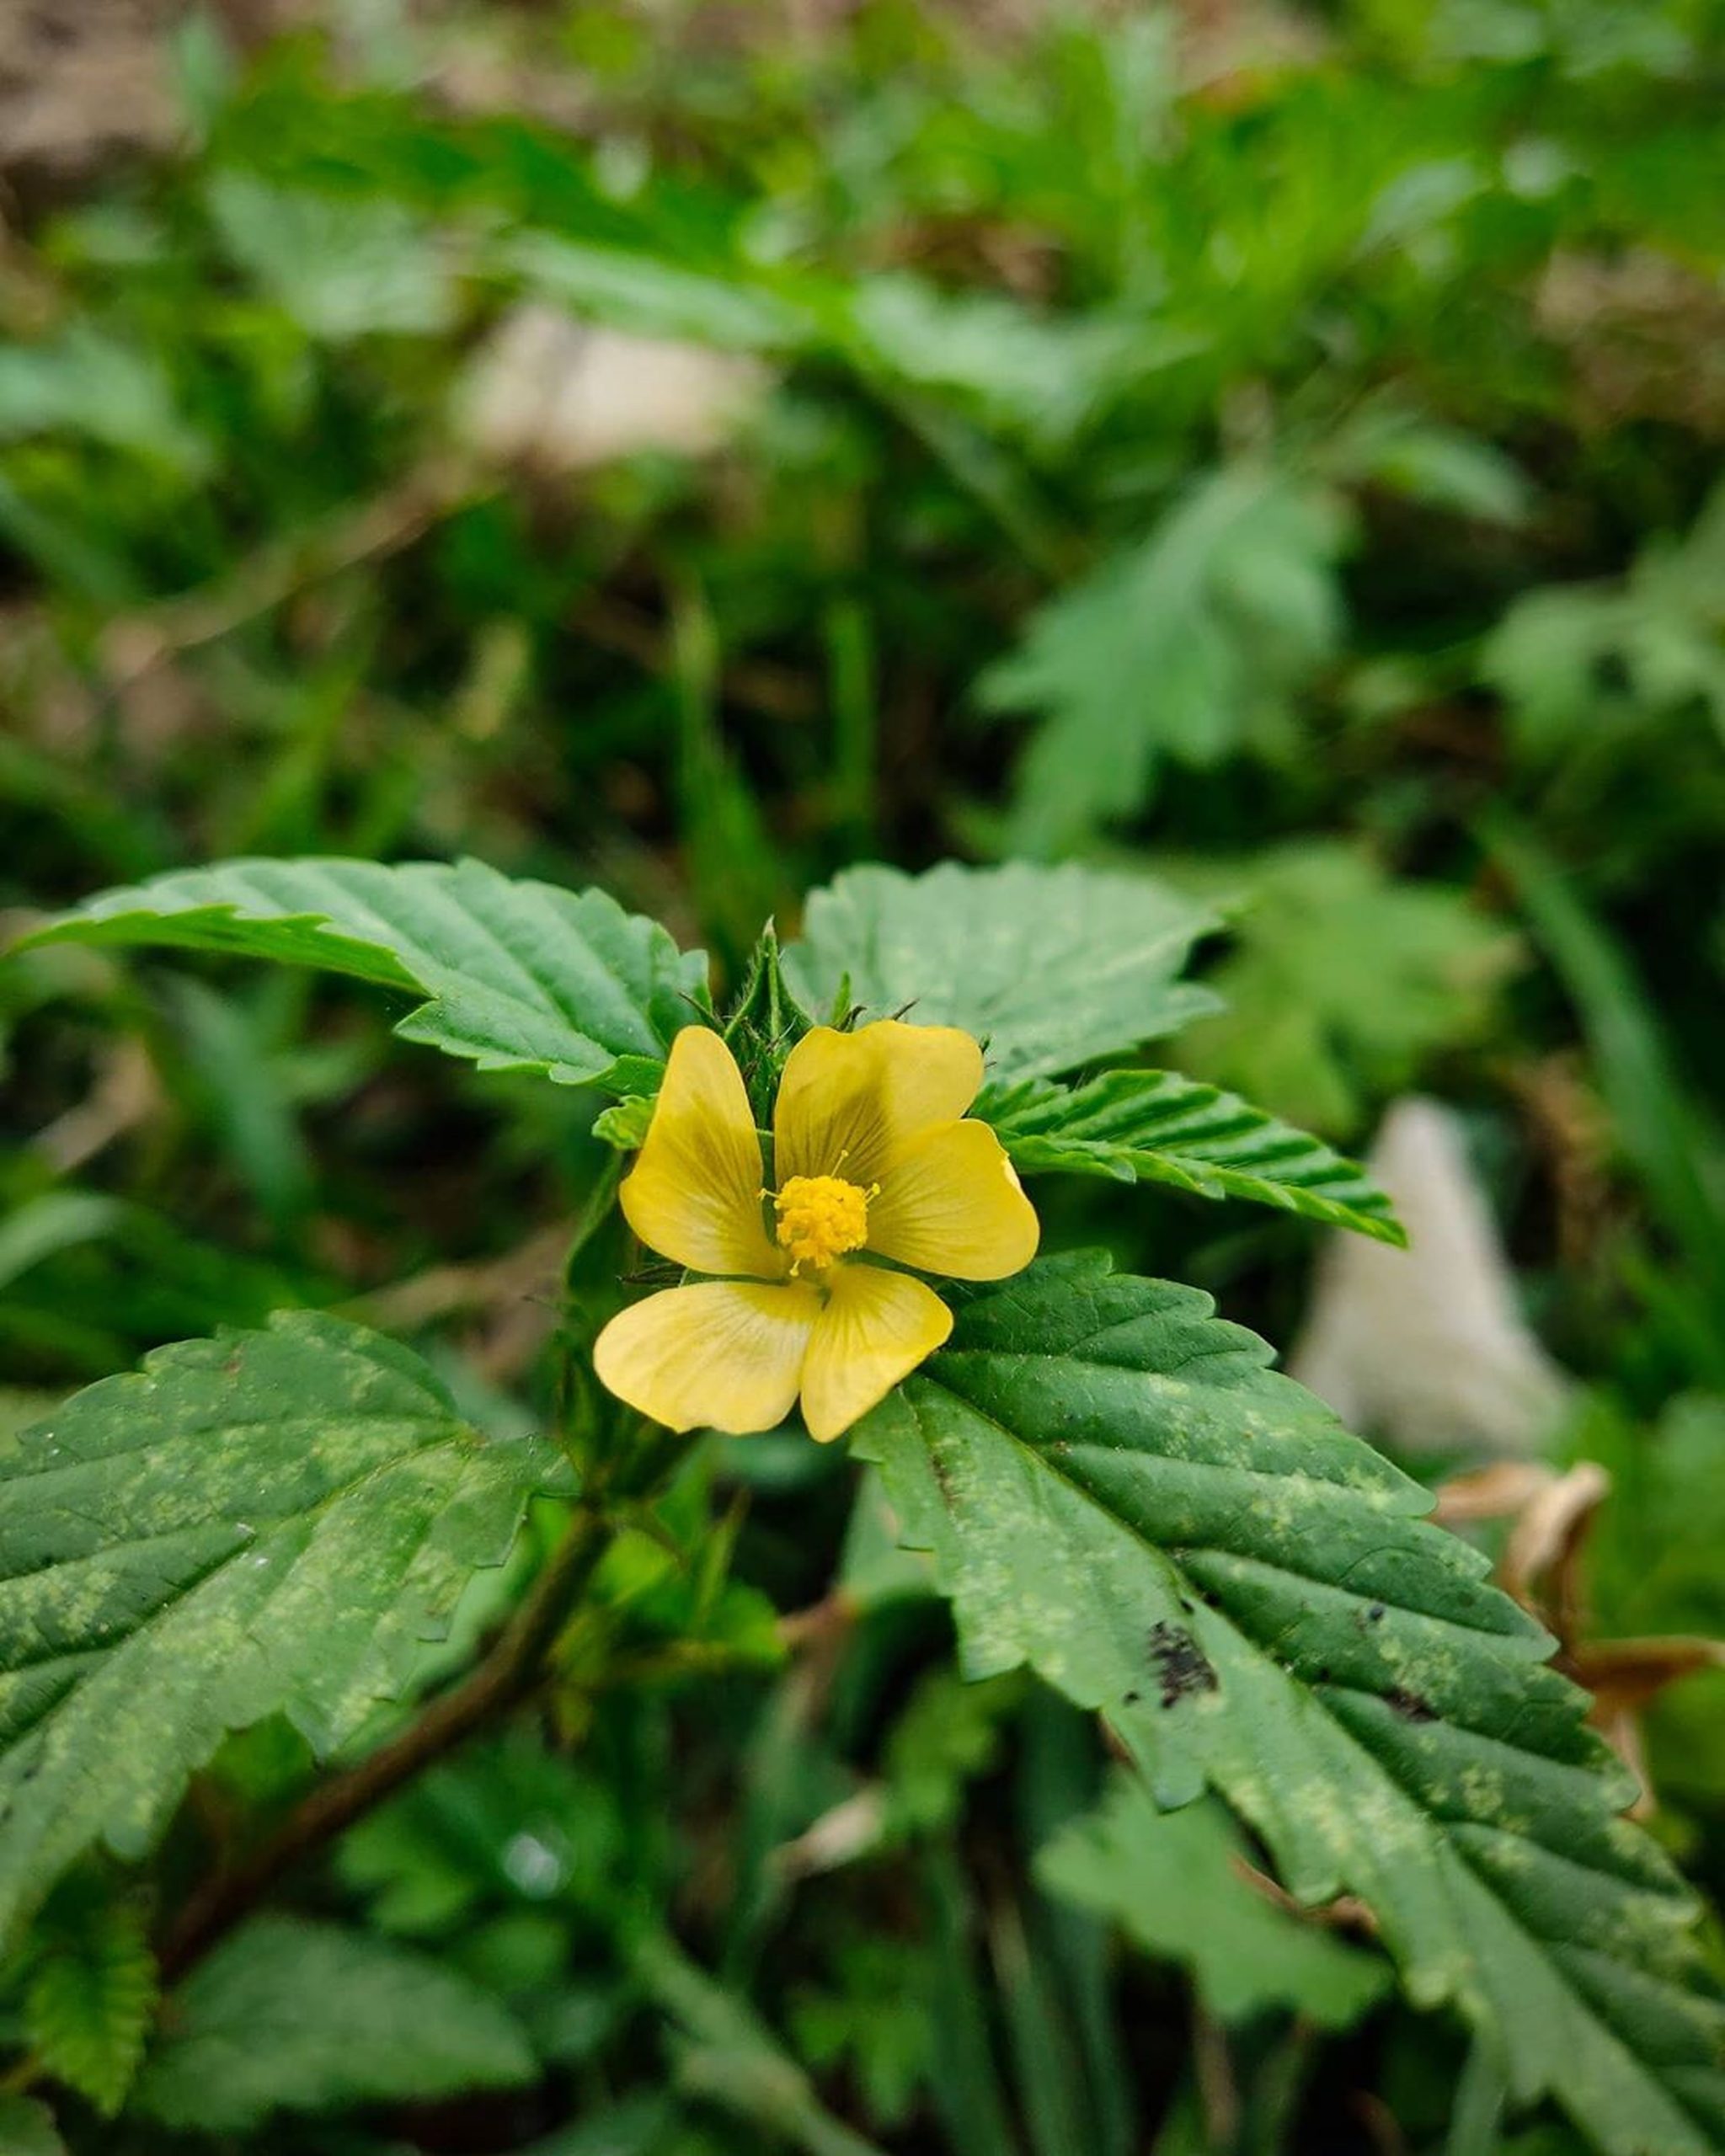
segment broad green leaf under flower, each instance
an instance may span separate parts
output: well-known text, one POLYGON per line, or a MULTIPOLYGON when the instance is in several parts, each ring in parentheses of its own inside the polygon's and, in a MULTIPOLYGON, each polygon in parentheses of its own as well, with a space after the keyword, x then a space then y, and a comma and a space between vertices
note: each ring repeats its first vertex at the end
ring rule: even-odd
POLYGON ((1027 1662, 1078 1704, 1106 1715, 1162 1803, 1177 1806, 1211 1785, 1251 1823, 1293 1895, 1313 1903, 1349 1892, 1367 1903, 1416 2005, 1455 2004, 1497 2047, 1518 2100, 1551 2091, 1607 2156, 1709 2156, 1725 2137, 1725 2004, 1690 1940, 1691 1899, 1652 1839, 1618 1815, 1633 1789, 1583 1721, 1585 1697, 1543 1662, 1551 1641, 1486 1577, 1478 1553, 1421 1518, 1429 1495, 1344 1430, 1315 1398, 1270 1370, 1262 1342, 1213 1316, 1208 1298, 1183 1287, 1117 1274, 1096 1254, 1049 1260, 965 1306, 950 1345, 901 1385, 857 1433, 855 1449, 877 1462, 908 1544, 932 1550, 940 1586, 955 1604, 966 1671, 980 1678, 1027 1662))

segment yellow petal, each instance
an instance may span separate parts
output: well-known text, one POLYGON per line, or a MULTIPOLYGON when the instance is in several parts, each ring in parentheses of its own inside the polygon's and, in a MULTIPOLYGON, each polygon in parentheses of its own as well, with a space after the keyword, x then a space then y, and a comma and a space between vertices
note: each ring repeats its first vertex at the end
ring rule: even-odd
POLYGON ((809 1433, 821 1443, 835 1438, 867 1412, 900 1380, 943 1342, 952 1330, 952 1314, 927 1285, 908 1276, 852 1262, 835 1267, 828 1278, 829 1297, 814 1325, 802 1380, 802 1410, 809 1433))
POLYGON ((959 1029, 882 1021, 846 1034, 827 1027, 814 1029, 793 1049, 786 1062, 775 1111, 775 1172, 780 1188, 792 1176, 839 1176, 865 1188, 876 1180, 892 1150, 926 1129, 961 1117, 981 1086, 982 1054, 975 1040, 959 1029))
POLYGON ((782 1276, 787 1262, 764 1225, 761 1198, 764 1165, 744 1081, 731 1052, 717 1033, 697 1025, 681 1031, 672 1042, 665 1076, 637 1164, 621 1186, 621 1202, 630 1226, 645 1245, 687 1267, 709 1274, 738 1274, 772 1279, 782 1276))
POLYGON ((783 1419, 795 1401, 811 1331, 822 1308, 818 1293, 807 1284, 710 1282, 667 1289, 627 1309, 604 1326, 594 1348, 594 1364, 602 1384, 628 1404, 676 1431, 709 1427, 735 1434, 767 1430, 783 1419))
POLYGON ((1001 1279, 1023 1268, 1035 1254, 1040 1225, 997 1137, 985 1124, 966 1121, 928 1132, 889 1156, 878 1175, 882 1187, 868 1208, 868 1248, 922 1271, 969 1280, 1001 1279))

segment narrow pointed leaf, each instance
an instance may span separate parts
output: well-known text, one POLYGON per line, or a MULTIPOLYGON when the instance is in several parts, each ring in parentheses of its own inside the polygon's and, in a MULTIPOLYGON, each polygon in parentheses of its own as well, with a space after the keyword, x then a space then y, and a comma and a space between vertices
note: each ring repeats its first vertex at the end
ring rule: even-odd
POLYGON ((471 1572, 505 1556, 531 1490, 566 1486, 568 1468, 543 1442, 489 1443, 462 1419, 440 1380, 412 1353, 365 1330, 318 1314, 291 1313, 263 1331, 175 1345, 75 1396, 0 1457, 0 1933, 8 1930, 71 1861, 99 1838, 129 1860, 149 1849, 186 1784, 229 1731, 285 1710, 320 1752, 344 1741, 406 1680, 421 1641, 439 1636, 471 1572))
POLYGON ((243 955, 333 971, 426 998, 396 1028, 402 1036, 492 1069, 531 1069, 562 1083, 613 1082, 616 1090, 640 1089, 676 1030, 691 1018, 688 998, 703 995, 708 969, 701 953, 682 953, 659 924, 627 913, 603 891, 570 892, 541 882, 510 878, 476 862, 382 866, 360 860, 240 861, 162 876, 142 885, 106 892, 37 931, 29 942, 168 946, 243 955))
POLYGON ((1316 1903, 1347 1891, 1367 1903, 1416 2004, 1454 2004, 1500 2052, 1518 2100, 1551 2090, 1607 2156, 1706 2156, 1725 2135, 1725 2009, 1690 1941, 1691 1901, 1652 1841, 1617 1815, 1632 1790, 1582 1720, 1583 1695, 1543 1663, 1551 1641, 1485 1577, 1477 1553, 1422 1519, 1427 1494, 1343 1429, 1320 1402, 1268 1368, 1268 1351, 1191 1289, 1114 1273, 1094 1255, 1049 1261, 967 1305, 951 1342, 860 1427, 857 1448, 879 1464, 908 1542, 932 1550, 942 1588, 954 1601, 968 1673, 980 1677, 1027 1662, 1079 1705, 1106 1714, 1162 1805, 1179 1805, 1210 1784, 1252 1824, 1294 1896, 1316 1903))
POLYGON ((1039 1081, 989 1089, 976 1112, 996 1128, 1017 1166, 1025 1172, 1061 1171, 1126 1181, 1154 1182, 1210 1198, 1237 1198, 1275 1207, 1402 1247, 1407 1241, 1386 1195, 1359 1166, 1320 1141, 1229 1093, 1165 1070, 1114 1070, 1076 1088, 1039 1081))
POLYGON ((1194 943, 1220 925, 1204 906, 1146 878, 1067 865, 1052 868, 1018 863, 981 870, 947 863, 916 878, 876 865, 849 870, 809 899, 803 939, 784 952, 784 974, 809 1013, 824 1019, 844 997, 872 1019, 905 1011, 914 1022, 959 1026, 985 1042, 991 1076, 1000 1081, 1067 1070, 1165 1035, 1220 1006, 1209 990, 1178 979, 1194 943))

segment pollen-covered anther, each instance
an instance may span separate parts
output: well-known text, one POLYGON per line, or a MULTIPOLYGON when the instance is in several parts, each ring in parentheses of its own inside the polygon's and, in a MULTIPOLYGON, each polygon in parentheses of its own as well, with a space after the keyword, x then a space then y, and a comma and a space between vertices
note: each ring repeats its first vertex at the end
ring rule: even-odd
POLYGON ((867 1241, 868 1198, 878 1193, 835 1176, 793 1176, 773 1197, 777 1219, 777 1240, 793 1261, 793 1270, 823 1268, 844 1254, 862 1247, 867 1241))

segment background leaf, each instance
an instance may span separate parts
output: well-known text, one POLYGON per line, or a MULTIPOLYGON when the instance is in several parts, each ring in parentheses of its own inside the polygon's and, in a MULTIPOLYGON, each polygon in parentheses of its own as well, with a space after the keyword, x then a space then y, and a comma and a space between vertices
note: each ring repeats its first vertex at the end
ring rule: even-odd
POLYGON ((469 2089, 521 2086, 537 2078, 538 2066, 523 2031, 496 1999, 441 1961, 336 1926, 281 1917, 263 1917, 232 1936, 174 1993, 168 2034, 153 2051, 137 2087, 137 2108, 168 2125, 221 2132, 248 2132, 276 2111, 313 2112, 391 2099, 425 2101, 469 2089))
POLYGON ((502 1561, 531 1490, 567 1483, 567 1469, 547 1444, 487 1443, 462 1419, 435 1374, 407 1349, 329 1316, 295 1312, 261 1331, 176 1345, 76 1396, 0 1460, 0 1922, 10 1925, 75 1856, 99 1838, 130 1859, 146 1853, 186 1783, 227 1732, 283 1708, 320 1751, 342 1742, 402 1685, 421 1641, 438 1635, 473 1569, 502 1561))
POLYGON ((1036 711, 1043 721, 1019 765, 1009 830, 1017 848, 1046 855, 1143 806, 1165 760, 1204 770, 1252 747, 1273 746, 1290 720, 1291 696, 1338 643, 1342 611, 1334 566, 1344 527, 1334 501, 1312 487, 1251 469, 1229 469, 1200 480, 1142 543, 1112 558, 1033 616, 1020 648, 990 667, 979 685, 979 698, 990 711, 1036 711))
POLYGON ((656 922, 627 914, 606 894, 506 878, 476 862, 394 867, 335 860, 248 861, 165 875, 142 886, 105 893, 35 933, 32 943, 159 945, 228 953, 334 971, 430 997, 396 1028, 401 1035, 493 1069, 530 1069, 565 1085, 607 1080, 621 1065, 660 1062, 671 1034, 691 1017, 687 999, 704 994, 707 963, 700 953, 681 953, 656 922))
POLYGON ((66 1897, 73 1906, 52 1912, 38 1945, 42 1957, 32 1976, 24 2001, 27 2037, 47 2073, 86 2097, 105 2117, 117 2113, 136 2073, 156 2004, 158 1977, 142 1911, 135 1903, 95 1899, 83 1895, 66 1897))
POLYGON ((1172 1813, 1159 1810, 1141 1783, 1122 1773, 1095 1812, 1072 1823, 1039 1853, 1036 1874, 1050 1891, 1121 1925, 1133 1942, 1150 1955, 1188 1967, 1206 2008, 1223 2021, 1239 2021, 1282 2005, 1329 2028, 1350 2027, 1388 1987, 1386 1966, 1322 1925, 1277 1906, 1247 1876, 1242 1838, 1220 1805, 1203 1799, 1172 1813))
POLYGON ((1236 1090, 1295 1122, 1343 1138, 1360 1128, 1366 1100, 1398 1091, 1434 1050, 1472 1038, 1485 1028, 1495 987, 1516 959, 1514 940, 1456 889, 1391 878, 1368 854, 1347 845, 1320 842, 1265 850, 1236 876, 1236 945, 1212 976, 1228 1009, 1197 1027, 1182 1044, 1180 1060, 1195 1075, 1236 1090))
POLYGON ((0 2094, 0 2148, 8 2156, 65 2156, 65 2148, 47 2106, 22 2095, 0 2094))
POLYGON ((803 938, 784 952, 785 976, 811 1015, 826 1018, 841 1000, 861 1006, 867 1019, 891 1016, 905 1006, 913 1022, 959 1026, 984 1041, 991 1076, 1001 1080, 1062 1071, 1168 1033, 1218 1006, 1208 990, 1177 980, 1194 942, 1219 925, 1206 908, 1146 878, 1070 866, 1046 868, 1021 863, 975 870, 948 862, 917 878, 873 865, 848 871, 809 899, 803 938))
POLYGON ((1162 1804, 1179 1804, 1210 1783, 1251 1822, 1296 1899, 1320 1903, 1345 1890, 1365 1900, 1417 2004, 1453 2002, 1500 2047, 1518 2099, 1550 2090, 1610 2156, 1704 2156, 1725 2127, 1725 2011, 1685 1934, 1692 1905, 1653 1843, 1613 1815, 1631 1792, 1582 1721, 1583 1695, 1541 1662, 1551 1642, 1483 1574, 1478 1554, 1418 1518, 1426 1495, 1348 1433, 1313 1398, 1266 1368, 1266 1351, 1193 1291, 1122 1275, 1094 1256, 1048 1261, 965 1308, 952 1342, 862 1425, 857 1449, 878 1462, 909 1542, 933 1550, 943 1588, 954 1601, 967 1672, 979 1677, 1027 1662, 1080 1705, 1107 1714, 1162 1804))
POLYGON ((273 187, 250 175, 230 170, 215 175, 207 191, 210 212, 232 258, 309 335, 338 344, 371 334, 425 335, 451 328, 455 309, 448 272, 430 235, 397 203, 273 187))
POLYGON ((1706 500, 1690 531, 1680 541, 1661 535, 1649 542, 1622 582, 1557 585, 1528 593, 1512 606, 1487 640, 1480 658, 1482 677, 1502 693, 1522 743, 1530 755, 1544 757, 1585 748, 1587 734, 1609 718, 1703 710, 1722 739, 1725 733, 1725 604, 1720 598, 1721 574, 1725 569, 1725 486, 1718 486, 1706 500))

